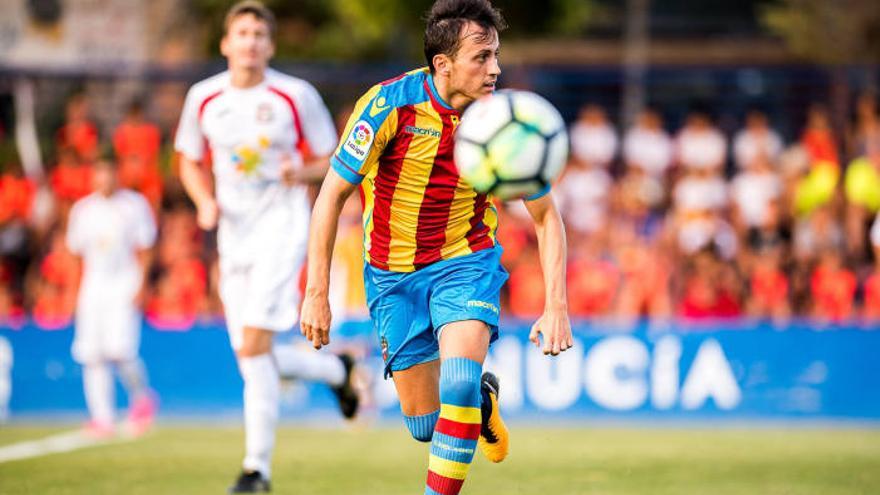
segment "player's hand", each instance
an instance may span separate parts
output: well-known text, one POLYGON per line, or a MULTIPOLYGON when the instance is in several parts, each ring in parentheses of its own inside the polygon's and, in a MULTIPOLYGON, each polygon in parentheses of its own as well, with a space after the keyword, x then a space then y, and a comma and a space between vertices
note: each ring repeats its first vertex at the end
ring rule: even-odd
POLYGON ((328 299, 326 295, 309 295, 307 292, 302 305, 300 321, 301 333, 311 342, 315 349, 319 349, 323 346, 328 345, 330 341, 329 337, 331 318, 331 313, 328 299))
POLYGON ((542 347, 539 335, 543 334, 543 354, 555 356, 573 346, 573 340, 569 318, 566 310, 549 310, 545 308, 544 313, 532 327, 529 337, 529 340, 534 343, 536 347, 542 347))
POLYGON ((139 309, 143 310, 146 306, 147 292, 146 287, 142 286, 134 296, 132 300, 134 306, 139 309))
POLYGON ((280 177, 283 184, 288 187, 295 185, 297 182, 301 182, 297 171, 302 165, 302 160, 300 156, 296 154, 296 158, 299 158, 299 164, 295 159, 294 155, 287 153, 282 156, 282 159, 280 165, 280 177))
POLYGON ((211 198, 202 201, 201 203, 197 204, 197 220, 198 226, 204 230, 211 230, 216 227, 219 216, 219 207, 215 199, 211 198))

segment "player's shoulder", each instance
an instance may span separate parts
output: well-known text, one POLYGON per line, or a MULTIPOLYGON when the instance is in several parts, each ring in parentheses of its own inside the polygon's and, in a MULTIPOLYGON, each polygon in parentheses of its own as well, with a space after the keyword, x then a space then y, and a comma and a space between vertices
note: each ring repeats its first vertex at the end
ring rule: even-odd
POLYGON ((382 105, 394 108, 425 102, 429 97, 425 87, 426 78, 431 76, 426 66, 418 69, 412 70, 381 82, 373 86, 365 95, 371 99, 379 101, 381 99, 382 105))
POLYGON ((121 188, 116 191, 116 196, 118 200, 124 203, 140 207, 141 206, 148 206, 149 204, 145 197, 140 193, 134 190, 126 188, 121 188))
POLYGON ((100 194, 97 192, 92 192, 75 201, 71 207, 70 214, 71 218, 76 217, 89 215, 89 211, 94 211, 95 208, 100 208, 100 194))
POLYGON ((228 86, 229 76, 229 71, 224 71, 215 75, 199 81, 191 86, 188 93, 193 97, 197 99, 203 99, 222 91, 222 90, 228 86))
POLYGON ((70 215, 74 215, 81 214, 85 210, 89 208, 95 201, 97 193, 92 193, 88 194, 75 201, 71 207, 70 215))
POLYGON ((317 90, 313 84, 306 80, 268 67, 265 74, 267 83, 270 88, 284 93, 289 96, 296 98, 311 94, 317 94, 317 90))

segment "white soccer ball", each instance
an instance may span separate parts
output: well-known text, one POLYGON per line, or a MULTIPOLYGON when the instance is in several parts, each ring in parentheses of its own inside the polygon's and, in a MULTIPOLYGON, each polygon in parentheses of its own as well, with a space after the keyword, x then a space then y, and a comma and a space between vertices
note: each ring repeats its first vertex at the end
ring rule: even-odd
POLYGON ((552 183, 561 172, 567 160, 569 145, 564 121, 552 104, 537 94, 525 91, 511 90, 502 90, 476 101, 465 111, 455 135, 455 160, 460 176, 478 192, 491 194, 505 201, 534 195, 552 183))

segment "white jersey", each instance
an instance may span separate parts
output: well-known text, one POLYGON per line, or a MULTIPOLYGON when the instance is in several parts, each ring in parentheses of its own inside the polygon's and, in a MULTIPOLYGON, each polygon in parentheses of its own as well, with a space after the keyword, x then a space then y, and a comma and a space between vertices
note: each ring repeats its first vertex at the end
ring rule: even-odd
POLYGON ((689 128, 684 128, 676 138, 676 145, 679 162, 687 169, 702 169, 722 167, 726 159, 727 149, 727 141, 723 134, 714 128, 702 130, 696 130, 689 128))
POLYGON ((627 165, 640 168, 653 177, 658 178, 664 176, 672 163, 674 156, 673 141, 665 131, 648 129, 636 126, 630 129, 625 135, 623 147, 623 153, 627 165))
POLYGON ((142 271, 136 255, 137 251, 150 248, 156 240, 156 226, 153 214, 146 199, 137 192, 121 189, 106 197, 98 193, 93 193, 77 201, 70 212, 66 242, 69 249, 83 258, 83 272, 79 295, 79 310, 98 304, 131 304, 142 282, 142 271))
POLYGON ((880 212, 878 212, 874 222, 870 231, 870 238, 872 245, 876 248, 880 248, 880 212))
POLYGON ((304 235, 309 216, 309 206, 305 186, 286 187, 280 182, 282 161, 288 159, 296 166, 302 166, 304 155, 322 156, 331 154, 336 147, 337 137, 332 119, 318 92, 306 81, 267 68, 264 80, 256 86, 244 89, 232 87, 228 70, 196 84, 188 91, 176 136, 175 149, 191 160, 200 161, 210 152, 216 185, 216 194, 221 213, 218 236, 218 249, 227 262, 247 264, 264 256, 267 249, 279 249, 278 243, 287 244, 295 240, 279 240, 279 235, 304 235))
POLYGON ((595 125, 584 123, 577 123, 570 130, 570 142, 573 156, 579 160, 595 166, 606 167, 610 165, 616 154, 618 146, 618 137, 613 127, 608 124, 595 125))
POLYGON ((775 164, 779 156, 783 150, 783 142, 780 136, 776 132, 771 129, 760 131, 745 129, 737 134, 734 140, 733 149, 736 164, 739 168, 744 169, 749 167, 762 155, 770 164, 775 164))

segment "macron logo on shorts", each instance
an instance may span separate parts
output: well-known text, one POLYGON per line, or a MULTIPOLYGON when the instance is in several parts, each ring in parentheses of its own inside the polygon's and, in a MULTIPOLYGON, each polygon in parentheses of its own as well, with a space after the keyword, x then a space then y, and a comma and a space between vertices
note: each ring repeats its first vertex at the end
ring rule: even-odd
POLYGON ((468 307, 475 307, 492 310, 491 311, 496 314, 500 314, 498 308, 494 304, 483 301, 474 300, 470 300, 466 302, 468 307))

